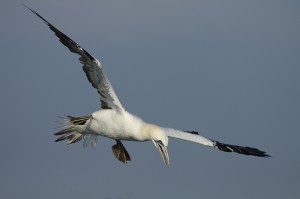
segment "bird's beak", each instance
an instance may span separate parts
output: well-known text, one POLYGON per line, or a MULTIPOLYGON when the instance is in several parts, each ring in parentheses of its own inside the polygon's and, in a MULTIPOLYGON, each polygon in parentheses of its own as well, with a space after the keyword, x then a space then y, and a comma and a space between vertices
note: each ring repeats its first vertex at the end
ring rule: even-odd
POLYGON ((152 139, 153 142, 156 147, 159 151, 163 159, 166 166, 170 165, 169 164, 169 156, 168 154, 167 147, 159 140, 160 141, 156 141, 152 139))

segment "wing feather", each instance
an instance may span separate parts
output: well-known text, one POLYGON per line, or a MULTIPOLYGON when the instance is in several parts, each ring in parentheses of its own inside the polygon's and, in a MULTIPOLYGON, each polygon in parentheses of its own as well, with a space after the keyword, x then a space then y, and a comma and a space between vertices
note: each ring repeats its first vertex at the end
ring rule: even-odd
POLYGON ((81 55, 79 59, 83 66, 83 70, 92 86, 97 89, 97 91, 100 96, 101 108, 106 109, 115 109, 120 111, 124 109, 114 91, 108 79, 102 69, 102 64, 95 58, 79 45, 74 41, 55 27, 39 14, 24 4, 23 5, 27 8, 41 19, 42 19, 47 26, 52 30, 59 39, 60 42, 65 46, 72 52, 81 55))
POLYGON ((244 146, 232 145, 223 143, 213 140, 211 140, 199 135, 199 133, 195 131, 182 131, 174 129, 168 128, 163 128, 167 136, 169 137, 190 141, 195 142, 204 145, 208 146, 213 147, 220 150, 220 151, 229 152, 233 152, 245 155, 248 155, 260 157, 271 157, 271 156, 267 154, 267 153, 256 148, 246 146, 245 148, 244 146))
POLYGON ((211 140, 199 135, 199 134, 194 131, 182 131, 170 128, 163 128, 164 131, 168 137, 170 137, 185 140, 198 143, 204 145, 213 147, 214 146, 214 142, 211 140))

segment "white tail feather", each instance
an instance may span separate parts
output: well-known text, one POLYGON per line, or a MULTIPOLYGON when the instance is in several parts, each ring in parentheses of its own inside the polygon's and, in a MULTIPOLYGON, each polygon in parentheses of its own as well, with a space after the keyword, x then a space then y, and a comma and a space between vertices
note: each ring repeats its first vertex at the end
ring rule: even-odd
POLYGON ((61 118, 63 119, 61 126, 59 129, 62 129, 58 132, 54 134, 62 136, 58 138, 58 139, 54 141, 57 142, 64 140, 68 140, 68 144, 72 144, 78 142, 82 139, 84 139, 83 146, 86 147, 90 145, 94 148, 96 147, 97 141, 97 135, 83 133, 85 132, 82 129, 83 125, 92 117, 90 116, 76 117, 69 116, 65 118, 61 118))

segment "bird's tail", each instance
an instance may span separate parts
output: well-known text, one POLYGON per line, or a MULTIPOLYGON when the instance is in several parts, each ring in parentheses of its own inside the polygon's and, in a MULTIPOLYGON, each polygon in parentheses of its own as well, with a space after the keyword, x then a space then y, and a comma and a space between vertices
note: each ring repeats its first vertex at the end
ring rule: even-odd
POLYGON ((55 142, 57 142, 65 140, 69 140, 68 143, 68 144, 72 144, 77 142, 81 140, 85 135, 81 132, 79 131, 80 127, 81 126, 85 124, 92 116, 90 115, 86 116, 78 117, 67 116, 66 118, 61 118, 63 119, 62 126, 58 128, 61 129, 61 130, 53 135, 62 136, 55 140, 55 142))

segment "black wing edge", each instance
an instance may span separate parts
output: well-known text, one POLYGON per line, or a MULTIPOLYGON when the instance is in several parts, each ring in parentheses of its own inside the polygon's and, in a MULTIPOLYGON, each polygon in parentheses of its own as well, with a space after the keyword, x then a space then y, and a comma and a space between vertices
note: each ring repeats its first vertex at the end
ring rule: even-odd
MULTIPOLYGON (((214 147, 222 151, 227 152, 235 152, 240 154, 253 156, 262 157, 271 157, 271 156, 267 154, 267 153, 256 148, 246 146, 246 147, 235 145, 226 144, 213 140, 212 140, 214 143, 214 147)), ((184 132, 196 135, 198 135, 200 134, 196 131, 184 131, 184 132)))
POLYGON ((44 18, 39 14, 26 5, 22 3, 21 4, 28 9, 33 13, 43 20, 46 25, 52 30, 59 39, 61 43, 67 47, 71 52, 76 53, 82 56, 83 55, 87 56, 87 57, 93 61, 95 61, 95 58, 91 55, 84 49, 74 41, 66 35, 59 30, 44 18))
POLYGON ((222 151, 227 152, 234 152, 245 155, 248 155, 260 157, 271 157, 271 156, 267 154, 267 153, 256 148, 254 148, 246 146, 246 147, 234 145, 226 144, 218 142, 213 140, 214 144, 214 147, 222 151))

